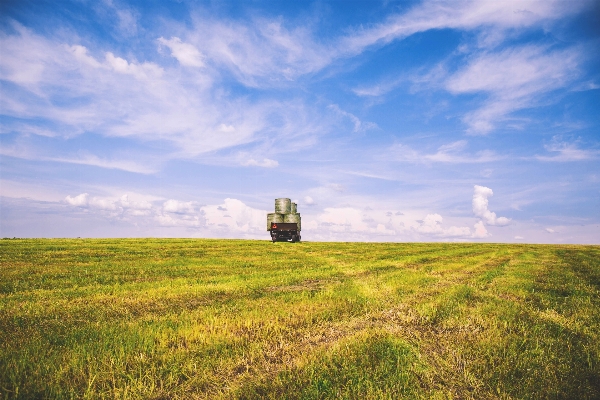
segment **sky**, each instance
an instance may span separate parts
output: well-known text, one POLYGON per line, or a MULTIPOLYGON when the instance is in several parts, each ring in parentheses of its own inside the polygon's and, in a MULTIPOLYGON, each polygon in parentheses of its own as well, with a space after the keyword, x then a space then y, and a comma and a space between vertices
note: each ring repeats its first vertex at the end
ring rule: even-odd
POLYGON ((275 198, 292 198, 302 216, 302 240, 313 241, 577 243, 600 243, 600 1, 374 1, 236 1, 4 0, 0 6, 0 237, 180 237, 270 239, 266 226, 266 213, 273 212, 275 198))

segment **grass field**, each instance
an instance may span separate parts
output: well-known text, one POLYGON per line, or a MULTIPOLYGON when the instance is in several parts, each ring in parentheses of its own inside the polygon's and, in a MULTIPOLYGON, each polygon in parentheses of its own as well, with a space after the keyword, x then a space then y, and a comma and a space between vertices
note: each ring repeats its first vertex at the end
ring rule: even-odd
POLYGON ((219 240, 128 239, 124 240, 0 240, 0 393, 2 398, 271 398, 275 399, 394 398, 549 398, 600 399, 600 246, 574 246, 473 244, 273 243, 265 241, 219 240))

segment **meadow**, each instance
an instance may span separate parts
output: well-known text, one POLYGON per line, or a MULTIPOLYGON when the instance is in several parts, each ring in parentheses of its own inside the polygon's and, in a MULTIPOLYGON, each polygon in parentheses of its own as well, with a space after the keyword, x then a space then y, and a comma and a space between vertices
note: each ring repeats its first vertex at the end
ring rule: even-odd
POLYGON ((400 398, 467 399, 600 399, 600 246, 415 243, 272 243, 268 241, 171 239, 5 239, 0 241, 0 398, 167 399, 221 398, 254 399, 393 399, 400 398))

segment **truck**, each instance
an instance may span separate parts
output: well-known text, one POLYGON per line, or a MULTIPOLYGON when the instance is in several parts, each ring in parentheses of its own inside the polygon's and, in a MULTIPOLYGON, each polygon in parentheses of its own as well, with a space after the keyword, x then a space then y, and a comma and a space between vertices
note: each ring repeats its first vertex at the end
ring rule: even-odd
POLYGON ((267 231, 269 231, 273 242, 279 241, 298 242, 300 241, 301 221, 301 217, 297 210, 297 204, 288 198, 279 198, 275 200, 275 213, 267 213, 267 231))
POLYGON ((298 224, 294 222, 295 223, 289 223, 271 222, 271 227, 270 231, 272 242, 281 241, 295 242, 299 242, 301 239, 300 231, 298 229, 298 224))

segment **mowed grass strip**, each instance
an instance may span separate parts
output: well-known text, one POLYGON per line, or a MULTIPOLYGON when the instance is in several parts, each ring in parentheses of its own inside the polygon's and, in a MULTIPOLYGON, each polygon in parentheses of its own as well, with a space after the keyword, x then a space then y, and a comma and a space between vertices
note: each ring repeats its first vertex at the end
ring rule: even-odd
POLYGON ((272 243, 265 241, 168 239, 60 240, 0 240, 0 397, 5 398, 237 398, 241 399, 428 398, 600 398, 600 246, 500 245, 496 244, 272 243))

